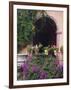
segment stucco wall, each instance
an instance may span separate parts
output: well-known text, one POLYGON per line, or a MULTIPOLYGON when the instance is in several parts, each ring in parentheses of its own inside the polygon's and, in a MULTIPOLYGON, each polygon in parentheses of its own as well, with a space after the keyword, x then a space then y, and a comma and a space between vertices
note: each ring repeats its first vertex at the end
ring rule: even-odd
POLYGON ((55 20, 57 27, 57 47, 61 47, 63 44, 63 12, 61 11, 47 11, 48 15, 49 15, 55 20))

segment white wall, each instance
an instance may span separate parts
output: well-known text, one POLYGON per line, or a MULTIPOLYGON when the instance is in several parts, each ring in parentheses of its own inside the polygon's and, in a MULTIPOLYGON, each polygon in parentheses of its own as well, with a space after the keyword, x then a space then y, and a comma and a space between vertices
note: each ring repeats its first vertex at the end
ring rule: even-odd
MULTIPOLYGON (((9 55, 9 51, 8 53, 9 49, 9 35, 8 37, 9 33, 9 21, 8 23, 9 19, 9 11, 8 13, 9 7, 9 0, 0 0, 0 90, 9 90, 8 85, 8 80, 9 74, 8 76, 9 70, 8 72, 9 66, 9 57, 8 59, 9 55)), ((37 88, 37 90, 41 89, 44 90, 42 89, 48 90, 46 89, 50 90, 54 90, 52 89, 57 90, 69 90, 71 88, 71 84, 67 86, 56 86, 48 87, 34 88, 26 88, 25 90, 34 90, 32 89, 36 90, 37 88)), ((20 1, 25 1, 38 2, 36 1, 40 2, 53 3, 67 4, 71 4, 71 1, 69 0, 22 0, 20 1)), ((19 90, 23 90, 24 89, 17 89, 19 90)), ((70 14, 70 15, 71 18, 71 14, 71 11, 70 14)), ((70 19, 70 23, 71 21, 70 17, 70 19)), ((19 1, 21 0, 16 0, 19 1)), ((70 8, 71 10, 71 5, 70 8)), ((71 39, 71 34, 70 36, 71 39)), ((71 31, 69 32, 71 33, 71 31)), ((69 45, 71 46, 71 44, 69 45)), ((71 51, 71 47, 70 48, 71 51)), ((71 66, 70 67, 71 69, 71 66)), ((71 79, 70 80, 71 82, 71 79)))

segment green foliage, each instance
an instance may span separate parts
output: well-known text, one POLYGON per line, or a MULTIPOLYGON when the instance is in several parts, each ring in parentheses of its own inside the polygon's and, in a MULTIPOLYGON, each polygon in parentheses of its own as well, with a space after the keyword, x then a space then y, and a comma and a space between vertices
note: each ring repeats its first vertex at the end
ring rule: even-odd
POLYGON ((43 54, 42 56, 36 55, 38 56, 33 56, 31 63, 32 64, 38 65, 39 66, 43 66, 43 65, 45 61, 45 56, 43 54))
POLYGON ((48 56, 48 60, 47 58, 48 62, 48 64, 47 62, 44 68, 44 70, 48 72, 48 78, 54 78, 56 73, 56 68, 57 68, 55 64, 55 62, 56 58, 52 56, 48 56))
POLYGON ((23 46, 23 47, 30 43, 31 43, 33 34, 32 30, 33 24, 34 19, 36 14, 36 11, 32 10, 28 10, 18 9, 17 12, 17 40, 18 50, 19 52, 19 47, 23 46))
POLYGON ((55 50, 58 51, 58 48, 54 47, 56 48, 52 47, 44 47, 44 50, 53 51, 55 50))
POLYGON ((35 73, 30 72, 29 79, 32 80, 38 79, 38 75, 39 74, 35 73))

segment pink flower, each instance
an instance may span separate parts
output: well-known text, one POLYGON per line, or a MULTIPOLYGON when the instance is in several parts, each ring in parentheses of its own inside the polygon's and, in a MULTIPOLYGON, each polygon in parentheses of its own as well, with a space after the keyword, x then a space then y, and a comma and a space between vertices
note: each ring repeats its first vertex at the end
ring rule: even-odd
POLYGON ((28 54, 27 60, 32 60, 32 54, 28 54))
POLYGON ((32 69, 32 72, 39 72, 39 67, 35 65, 33 65, 31 69, 32 69))
POLYGON ((40 79, 46 79, 48 76, 47 72, 43 71, 41 71, 40 74, 40 79))
POLYGON ((26 63, 25 63, 21 65, 21 68, 24 74, 27 75, 29 71, 29 65, 26 63))

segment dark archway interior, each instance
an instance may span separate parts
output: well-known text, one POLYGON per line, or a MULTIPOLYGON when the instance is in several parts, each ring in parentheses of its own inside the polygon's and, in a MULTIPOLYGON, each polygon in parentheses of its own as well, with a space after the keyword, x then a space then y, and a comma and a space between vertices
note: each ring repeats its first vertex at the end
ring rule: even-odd
POLYGON ((56 45, 56 32, 57 28, 56 24, 54 20, 48 16, 43 16, 45 17, 42 17, 35 21, 34 26, 35 24, 35 29, 36 31, 34 36, 33 37, 33 44, 35 45, 40 43, 44 46, 52 45, 56 45))

